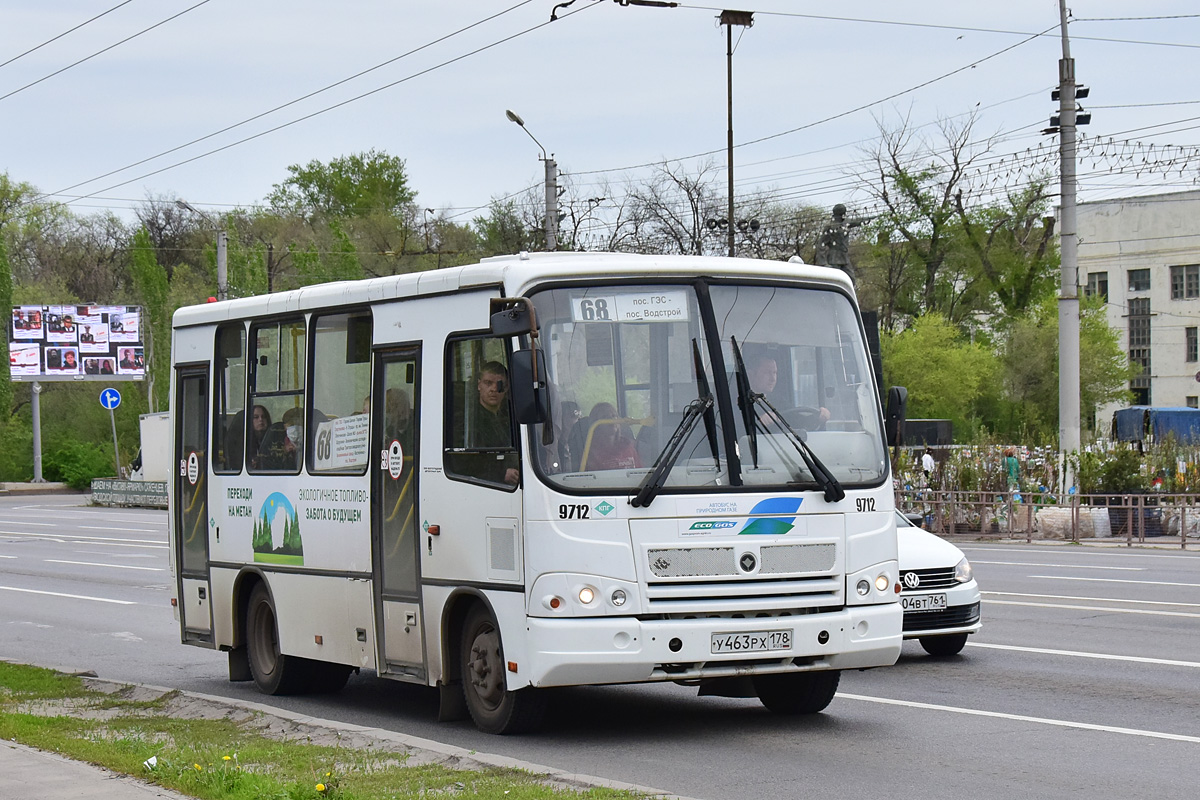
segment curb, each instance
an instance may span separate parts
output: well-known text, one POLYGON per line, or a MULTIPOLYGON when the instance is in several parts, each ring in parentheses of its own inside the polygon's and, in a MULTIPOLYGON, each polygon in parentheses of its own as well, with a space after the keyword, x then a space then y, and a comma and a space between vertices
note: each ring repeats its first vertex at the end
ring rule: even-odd
POLYGON ((373 743, 378 743, 407 753, 411 764, 436 764, 447 768, 480 771, 496 767, 519 770, 546 777, 548 783, 559 788, 581 790, 598 787, 634 792, 664 800, 694 800, 658 789, 577 773, 570 773, 551 767, 495 754, 484 753, 388 730, 323 719, 254 702, 236 701, 222 697, 167 688, 91 677, 91 673, 58 669, 63 673, 78 675, 89 688, 114 694, 133 687, 155 698, 170 694, 225 712, 253 711, 265 718, 273 718, 300 728, 331 732, 339 736, 344 734, 373 743))

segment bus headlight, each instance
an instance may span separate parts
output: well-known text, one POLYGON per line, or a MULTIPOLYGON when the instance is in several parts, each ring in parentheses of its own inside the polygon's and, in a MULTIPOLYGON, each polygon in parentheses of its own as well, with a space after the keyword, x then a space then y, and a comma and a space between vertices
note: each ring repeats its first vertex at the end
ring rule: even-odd
POLYGON ((578 595, 579 602, 584 605, 589 605, 595 600, 595 592, 590 586, 584 586, 579 590, 578 595))
POLYGON ((856 590, 859 596, 865 597, 870 592, 870 583, 866 579, 862 579, 857 582, 856 590))
POLYGON ((876 577, 875 582, 876 589, 881 592, 886 592, 891 586, 891 580, 887 574, 881 574, 876 577))
POLYGON ((613 605, 619 607, 624 605, 627 600, 627 593, 622 589, 618 588, 613 590, 610 600, 613 605))

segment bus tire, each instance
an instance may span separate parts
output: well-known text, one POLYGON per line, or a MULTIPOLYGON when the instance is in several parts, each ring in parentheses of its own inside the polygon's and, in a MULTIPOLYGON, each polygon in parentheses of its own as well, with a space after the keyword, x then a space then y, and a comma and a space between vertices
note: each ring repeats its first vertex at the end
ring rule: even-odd
POLYGON ((280 652, 276 611, 269 591, 264 583, 258 583, 251 593, 246 614, 246 646, 252 676, 259 690, 268 695, 283 695, 301 692, 305 689, 309 676, 306 662, 302 659, 285 655, 280 652))
POLYGON ((809 672, 754 675, 753 680, 754 688, 762 704, 773 713, 789 715, 814 714, 823 711, 834 698, 840 679, 840 670, 826 670, 809 672))
POLYGON ((477 604, 468 612, 462 631, 460 654, 463 693, 467 708, 478 729, 490 734, 510 734, 531 731, 540 725, 545 709, 545 696, 535 688, 529 688, 513 691, 507 689, 504 657, 499 629, 491 615, 483 606, 477 604))
POLYGON ((951 656, 959 654, 963 649, 967 641, 968 633, 949 635, 920 637, 919 641, 922 647, 930 656, 951 656))

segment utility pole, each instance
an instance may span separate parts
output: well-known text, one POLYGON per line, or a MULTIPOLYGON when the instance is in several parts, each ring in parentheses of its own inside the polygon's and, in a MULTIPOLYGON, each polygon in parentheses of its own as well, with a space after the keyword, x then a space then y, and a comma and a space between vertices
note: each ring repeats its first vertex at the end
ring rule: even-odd
POLYGON ((201 211, 182 199, 177 199, 174 204, 179 208, 197 214, 209 222, 216 230, 217 266, 217 299, 222 301, 228 299, 227 254, 227 232, 207 214, 201 211))
POLYGON ((526 127, 522 118, 511 110, 506 110, 506 118, 521 127, 542 151, 542 156, 539 160, 543 161, 545 166, 545 209, 544 230, 546 241, 546 251, 553 251, 557 250, 557 225, 558 221, 557 202, 557 166, 552 154, 548 155, 546 150, 526 127))
POLYGON ((727 239, 729 257, 735 257, 734 170, 733 105, 733 50, 732 29, 735 25, 749 27, 753 25, 753 12, 726 10, 722 10, 718 23, 727 27, 727 164, 728 182, 727 239))
MULTIPOLYGON (((1075 65, 1070 55, 1066 0, 1059 0, 1062 44, 1062 58, 1059 62, 1059 105, 1061 203, 1060 220, 1061 276, 1059 307, 1059 448, 1065 456, 1080 450, 1080 333, 1076 201, 1076 90, 1075 65)), ((1064 487, 1074 486, 1074 478, 1068 474, 1070 461, 1064 459, 1064 487)))

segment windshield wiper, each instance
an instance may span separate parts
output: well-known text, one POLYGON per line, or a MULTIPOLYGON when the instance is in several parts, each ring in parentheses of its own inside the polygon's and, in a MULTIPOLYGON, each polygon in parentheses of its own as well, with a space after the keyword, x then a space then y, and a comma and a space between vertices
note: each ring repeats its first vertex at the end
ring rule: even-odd
POLYGON ((660 491, 679 456, 688 437, 700 419, 704 419, 706 432, 719 474, 720 464, 716 436, 714 408, 715 404, 701 360, 696 339, 692 339, 694 363, 700 396, 685 408, 683 417, 652 466, 651 470, 630 503, 633 507, 645 507, 651 504, 660 491))
POLYGON ((731 337, 737 372, 737 382, 739 394, 739 404, 747 429, 754 465, 757 469, 757 428, 761 423, 766 433, 766 425, 760 422, 757 409, 761 408, 792 443, 823 492, 826 502, 837 502, 845 498, 845 492, 837 480, 805 441, 804 437, 789 425, 782 415, 763 395, 752 390, 739 347, 735 338, 731 337))

